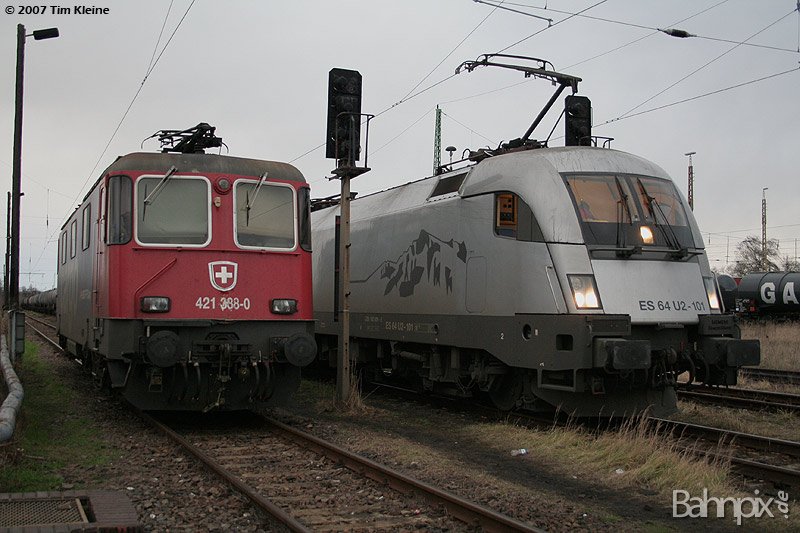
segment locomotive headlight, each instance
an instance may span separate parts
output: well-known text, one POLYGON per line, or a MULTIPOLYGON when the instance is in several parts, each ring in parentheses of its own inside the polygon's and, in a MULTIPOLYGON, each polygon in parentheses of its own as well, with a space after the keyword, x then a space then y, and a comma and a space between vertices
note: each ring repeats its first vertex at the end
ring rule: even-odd
POLYGON ((652 231, 650 227, 646 226, 640 226, 640 234, 643 244, 647 244, 649 245, 653 244, 654 240, 654 236, 652 231))
POLYGON ((141 311, 152 313, 162 313, 169 312, 171 305, 170 299, 167 297, 158 297, 149 296, 141 298, 141 311))
POLYGON ((278 314, 292 314, 297 312, 297 301, 293 299, 272 299, 271 302, 271 309, 273 313, 278 314))
POLYGON ((568 275, 568 278, 572 292, 575 304, 578 309, 603 309, 601 304, 593 275, 568 275))
POLYGON ((713 278, 707 277, 703 278, 707 294, 709 305, 712 310, 719 310, 720 308, 719 300, 713 278))

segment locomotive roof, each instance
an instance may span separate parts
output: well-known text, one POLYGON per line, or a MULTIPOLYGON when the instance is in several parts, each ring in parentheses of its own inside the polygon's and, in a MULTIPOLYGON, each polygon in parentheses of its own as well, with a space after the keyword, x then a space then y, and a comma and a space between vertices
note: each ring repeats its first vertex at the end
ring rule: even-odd
MULTIPOLYGON (((381 216, 426 204, 432 200, 431 193, 439 180, 459 174, 467 174, 456 195, 466 198, 501 191, 515 192, 530 206, 547 240, 555 242, 583 243, 583 238, 568 191, 563 182, 562 173, 614 173, 640 175, 669 179, 669 175, 659 166, 639 156, 612 149, 589 147, 556 147, 508 153, 490 157, 478 163, 437 176, 430 177, 355 199, 354 204, 353 219, 381 216)), ((695 243, 703 242, 690 208, 684 203, 695 243)), ((336 210, 332 209, 329 215, 322 215, 326 210, 320 210, 318 217, 332 216, 336 210)))
POLYGON ((104 175, 113 172, 138 171, 165 173, 173 166, 177 167, 179 173, 189 172, 230 174, 250 176, 260 176, 267 172, 270 178, 287 181, 306 182, 301 172, 295 167, 287 163, 219 155, 213 154, 189 154, 177 153, 144 152, 133 153, 118 157, 105 171, 104 175))

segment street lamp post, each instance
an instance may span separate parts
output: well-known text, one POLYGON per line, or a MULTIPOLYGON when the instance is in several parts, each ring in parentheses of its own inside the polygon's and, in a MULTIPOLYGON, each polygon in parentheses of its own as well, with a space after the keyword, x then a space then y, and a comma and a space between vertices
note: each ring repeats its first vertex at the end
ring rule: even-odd
POLYGON ((41 30, 36 30, 30 35, 26 35, 24 25, 18 23, 17 30, 17 53, 15 99, 15 113, 12 176, 11 215, 11 233, 9 277, 7 290, 7 302, 11 316, 10 329, 13 347, 11 354, 20 354, 24 349, 24 342, 14 342, 19 339, 18 331, 21 326, 17 324, 17 312, 19 308, 19 256, 21 181, 23 93, 25 39, 31 35, 38 40, 58 37, 59 33, 57 28, 52 28, 41 30))

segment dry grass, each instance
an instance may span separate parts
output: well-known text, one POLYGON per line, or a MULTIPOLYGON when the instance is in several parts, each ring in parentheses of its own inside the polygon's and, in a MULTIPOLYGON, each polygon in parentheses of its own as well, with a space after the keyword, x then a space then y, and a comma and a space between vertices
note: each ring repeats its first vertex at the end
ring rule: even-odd
POLYGON ((369 414, 371 409, 364 401, 361 395, 359 379, 351 375, 351 385, 348 397, 345 401, 340 401, 337 396, 336 388, 327 384, 313 381, 303 380, 303 386, 307 395, 316 398, 315 407, 320 412, 338 412, 344 414, 360 415, 369 414))
POLYGON ((679 412, 670 418, 695 424, 706 425, 747 433, 790 440, 797 440, 800 423, 800 417, 790 412, 784 412, 772 413, 739 409, 735 409, 692 402, 679 402, 679 412))
POLYGON ((590 432, 575 424, 564 427, 554 427, 547 431, 532 431, 528 429, 494 424, 486 425, 477 434, 487 446, 494 442, 510 443, 516 438, 522 439, 529 452, 543 456, 565 474, 623 489, 628 489, 645 486, 665 497, 671 497, 671 490, 678 488, 695 492, 707 488, 715 493, 736 492, 728 480, 728 465, 708 463, 685 449, 674 439, 661 435, 642 418, 633 418, 614 431, 590 432))
POLYGON ((800 370, 800 323, 786 322, 779 323, 773 322, 744 322, 740 325, 742 332, 742 338, 757 339, 761 340, 761 367, 785 370, 800 370))
MULTIPOLYGON (((490 455, 501 457, 510 456, 512 451, 524 448, 556 474, 621 489, 629 489, 645 486, 665 497, 671 498, 671 491, 676 488, 693 491, 706 488, 716 493, 734 493, 733 485, 729 483, 726 464, 710 464, 685 450, 674 440, 659 434, 640 419, 633 419, 616 431, 591 432, 576 424, 542 430, 521 427, 511 422, 499 423, 477 422, 464 415, 462 425, 446 430, 453 441, 476 446, 490 455)), ((304 382, 299 396, 311 401, 315 413, 330 416, 338 422, 359 424, 364 413, 368 413, 370 426, 403 428, 419 434, 441 431, 441 421, 425 416, 410 415, 407 410, 415 411, 413 406, 395 409, 386 407, 383 401, 363 405, 362 412, 348 412, 335 409, 333 400, 335 393, 332 386, 304 382)), ((402 444, 397 440, 392 448, 401 462, 420 461, 420 453, 412 443, 402 444)), ((422 455, 432 453, 428 448, 422 455)))

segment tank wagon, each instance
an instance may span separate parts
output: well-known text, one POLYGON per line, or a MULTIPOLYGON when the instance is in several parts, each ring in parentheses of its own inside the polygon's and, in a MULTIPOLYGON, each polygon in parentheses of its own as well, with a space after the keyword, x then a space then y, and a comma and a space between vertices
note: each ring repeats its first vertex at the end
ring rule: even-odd
MULTIPOLYGON (((721 313, 719 297, 695 218, 665 171, 643 158, 608 148, 578 145, 553 148, 524 140, 473 154, 466 166, 354 200, 351 205, 350 313, 351 355, 378 380, 396 376, 415 382, 420 389, 465 397, 485 393, 500 408, 559 409, 580 416, 630 415, 647 408, 660 415, 676 410, 675 388, 677 376, 688 371, 688 379, 711 385, 735 385, 739 366, 760 363, 759 341, 742 339, 732 317, 721 313)), ((334 366, 339 329, 334 306, 335 206, 312 212, 315 313, 320 359, 334 366)))
POLYGON ((300 381, 300 368, 312 361, 316 353, 313 331, 308 185, 300 172, 290 164, 202 153, 204 149, 222 144, 212 128, 204 123, 185 131, 164 130, 158 133, 164 152, 123 155, 107 168, 61 230, 59 244, 57 324, 60 344, 91 369, 98 383, 119 390, 131 404, 146 410, 182 410, 245 409, 257 404, 279 404, 287 400, 300 381))
POLYGON ((46 314, 55 314, 57 293, 57 289, 51 289, 49 290, 40 292, 26 298, 21 302, 23 308, 46 314))
POLYGON ((764 317, 787 318, 800 316, 800 272, 760 272, 748 274, 742 278, 735 293, 737 312, 743 317, 764 317))

